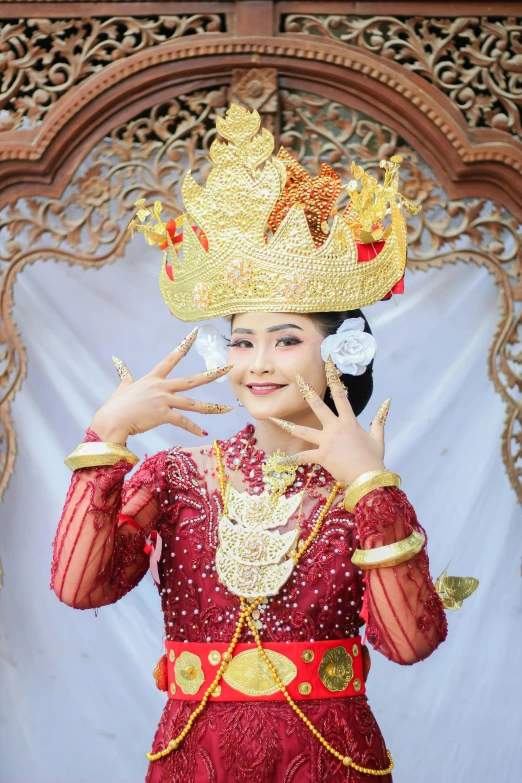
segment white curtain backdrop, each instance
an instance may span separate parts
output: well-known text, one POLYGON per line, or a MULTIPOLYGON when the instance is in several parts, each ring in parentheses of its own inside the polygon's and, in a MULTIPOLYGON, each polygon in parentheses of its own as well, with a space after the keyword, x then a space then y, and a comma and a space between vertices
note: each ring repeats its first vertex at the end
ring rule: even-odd
MULTIPOLYGON (((191 327, 170 317, 157 288, 158 256, 136 241, 122 260, 96 271, 54 262, 40 263, 25 269, 16 282, 14 316, 28 352, 28 375, 11 409, 19 444, 15 470, 1 508, 0 547, 5 574, 0 599, 0 659, 2 686, 0 705, 0 783, 139 783, 144 780, 148 751, 166 695, 157 691, 151 673, 162 652, 163 630, 158 595, 150 575, 118 604, 94 612, 73 610, 61 604, 48 587, 52 542, 71 475, 62 460, 81 441, 95 411, 115 389, 118 379, 110 358, 113 354, 124 360, 137 378, 163 357, 191 327)), ((403 475, 403 485, 429 535, 432 573, 435 577, 451 560, 450 573, 478 576, 481 586, 458 613, 449 613, 449 640, 427 662, 402 668, 373 653, 368 696, 396 762, 395 783, 514 783, 521 779, 522 607, 520 568, 522 520, 499 453, 504 407, 487 376, 486 357, 498 317, 497 290, 485 270, 461 264, 407 275, 405 295, 365 310, 378 342, 375 395, 360 420, 367 425, 381 400, 393 397, 387 428, 387 465, 403 475)), ((168 426, 132 439, 129 446, 141 456, 175 445, 196 443, 196 437, 168 426)), ((211 437, 229 435, 245 422, 245 411, 236 408, 232 414, 210 420, 211 437)), ((234 403, 227 383, 212 385, 213 399, 234 403)), ((189 372, 202 368, 202 360, 193 352, 184 361, 189 372)))

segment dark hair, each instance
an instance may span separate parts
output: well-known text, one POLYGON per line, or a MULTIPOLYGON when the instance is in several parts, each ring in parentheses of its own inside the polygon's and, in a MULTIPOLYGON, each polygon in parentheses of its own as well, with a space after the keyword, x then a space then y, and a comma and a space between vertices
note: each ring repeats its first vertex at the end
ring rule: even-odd
MULTIPOLYGON (((347 388, 350 402, 356 416, 360 415, 370 400, 373 390, 373 359, 364 373, 358 376, 343 374, 341 380, 347 388)), ((338 312, 310 313, 308 315, 316 324, 325 337, 335 333, 345 319, 362 317, 365 323, 364 331, 372 335, 368 322, 361 309, 338 312)), ((324 400, 330 409, 336 412, 335 406, 331 396, 329 388, 326 389, 324 400)))

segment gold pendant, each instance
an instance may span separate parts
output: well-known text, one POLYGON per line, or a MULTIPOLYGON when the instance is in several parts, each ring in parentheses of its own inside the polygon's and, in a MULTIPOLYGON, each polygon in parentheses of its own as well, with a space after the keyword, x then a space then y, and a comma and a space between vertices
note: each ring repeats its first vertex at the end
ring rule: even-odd
POLYGON ((286 492, 287 488, 293 484, 295 480, 298 466, 294 465, 281 464, 281 460, 286 457, 285 453, 278 449, 274 454, 269 457, 266 462, 262 463, 263 479, 265 486, 268 491, 271 501, 275 503, 286 492))
POLYGON ((271 495, 265 490, 259 495, 250 495, 245 491, 240 493, 230 485, 226 487, 224 507, 227 511, 227 515, 230 519, 235 520, 242 526, 251 530, 260 529, 268 530, 286 525, 289 519, 298 509, 303 493, 302 491, 287 498, 281 496, 275 504, 271 495))
POLYGON ((301 503, 302 492, 288 498, 282 497, 275 501, 266 490, 260 496, 251 496, 246 492, 240 493, 232 487, 227 486, 225 507, 228 513, 221 516, 218 527, 219 545, 216 554, 216 568, 221 582, 234 594, 250 600, 263 596, 276 595, 292 573, 295 564, 289 553, 294 549, 300 528, 282 533, 273 529, 285 525, 301 503))

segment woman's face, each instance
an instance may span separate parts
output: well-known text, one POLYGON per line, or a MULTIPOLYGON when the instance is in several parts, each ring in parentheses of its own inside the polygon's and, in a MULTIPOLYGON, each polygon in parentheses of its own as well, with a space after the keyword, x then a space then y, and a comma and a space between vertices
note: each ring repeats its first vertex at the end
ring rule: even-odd
POLYGON ((318 330, 313 320, 306 315, 299 314, 254 312, 235 315, 232 323, 229 362, 233 362, 234 366, 228 375, 233 390, 238 400, 243 403, 253 418, 263 420, 271 416, 296 419, 301 414, 310 416, 310 407, 303 397, 296 383, 294 374, 297 370, 314 388, 322 398, 326 389, 324 363, 321 358, 320 347, 324 337, 318 330))

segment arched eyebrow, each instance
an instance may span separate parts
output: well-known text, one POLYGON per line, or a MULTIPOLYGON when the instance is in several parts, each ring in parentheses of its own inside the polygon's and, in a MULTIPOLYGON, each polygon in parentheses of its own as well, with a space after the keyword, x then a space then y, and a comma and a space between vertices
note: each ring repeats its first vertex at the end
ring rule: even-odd
MULTIPOLYGON (((295 324, 282 324, 269 327, 265 330, 268 333, 291 328, 298 329, 302 331, 301 327, 295 324)), ((251 329, 242 328, 238 328, 233 330, 232 334, 255 334, 255 330, 251 329)))
POLYGON ((302 331, 301 327, 295 324, 283 324, 267 328, 266 331, 268 333, 276 331, 285 329, 292 328, 298 329, 302 331))

